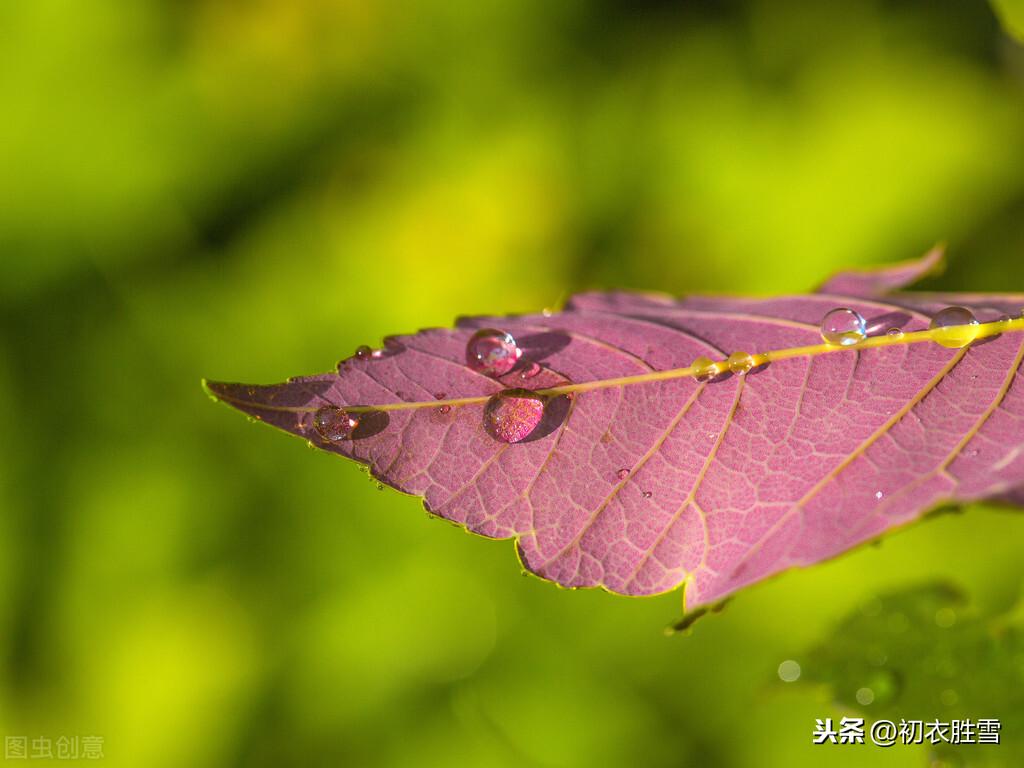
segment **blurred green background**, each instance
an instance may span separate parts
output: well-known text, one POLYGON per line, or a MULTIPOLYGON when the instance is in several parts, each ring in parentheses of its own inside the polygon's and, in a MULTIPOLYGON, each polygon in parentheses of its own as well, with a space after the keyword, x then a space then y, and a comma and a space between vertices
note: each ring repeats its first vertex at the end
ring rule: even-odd
MULTIPOLYGON (((109 766, 798 766, 929 765, 926 748, 811 747, 814 718, 842 716, 852 691, 778 680, 778 663, 803 656, 865 599, 938 578, 955 580, 983 614, 1010 609, 1022 585, 1024 517, 981 507, 937 518, 831 562, 754 586, 682 638, 660 632, 680 614, 679 594, 643 600, 564 590, 520 574, 509 542, 488 542, 426 517, 417 500, 378 490, 356 468, 208 402, 199 378, 267 382, 330 369, 338 359, 386 334, 451 323, 456 314, 538 311, 581 289, 611 287, 766 294, 809 290, 836 269, 914 257, 940 239, 950 243, 951 267, 932 287, 969 290, 1024 289, 1024 52, 981 0, 820 4, 787 0, 710 3, 315 0, 26 0, 0 3, 0 597, 0 734, 32 739, 100 735, 109 766)), ((1018 4, 999 3, 1009 29, 1024 29, 1018 4)), ((946 703, 923 703, 919 718, 949 716, 946 703)), ((981 705, 964 716, 1000 716, 981 705)))

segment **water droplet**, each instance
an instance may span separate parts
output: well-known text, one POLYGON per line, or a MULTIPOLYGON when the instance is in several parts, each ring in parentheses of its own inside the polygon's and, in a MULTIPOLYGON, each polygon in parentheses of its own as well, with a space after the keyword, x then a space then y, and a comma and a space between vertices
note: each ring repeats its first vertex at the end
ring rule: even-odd
POLYGON ((956 621, 956 613, 951 607, 944 607, 937 610, 934 619, 937 626, 941 628, 950 628, 956 621))
POLYGON ((323 406, 316 411, 314 417, 314 426, 317 432, 326 440, 334 442, 349 438, 359 423, 359 418, 349 413, 339 406, 323 406))
POLYGON ((727 363, 731 372, 737 375, 742 375, 751 370, 754 364, 754 359, 749 353, 743 352, 734 352, 728 358, 727 363))
POLYGON ((451 410, 451 406, 446 404, 438 407, 437 411, 442 415, 447 415, 451 410))
POLYGON ((435 392, 434 395, 435 399, 439 400, 443 400, 447 397, 447 393, 445 392, 435 392))
POLYGON ((856 700, 860 705, 865 706, 870 705, 875 699, 874 691, 870 688, 866 687, 861 687, 856 691, 855 696, 856 700))
POLYGON ((360 360, 367 360, 373 358, 373 350, 369 346, 365 345, 361 345, 356 348, 355 353, 356 358, 360 360))
POLYGON ((778 667, 777 674, 781 680, 788 683, 798 680, 801 674, 801 667, 797 661, 789 659, 780 663, 778 667))
POLYGON ((874 496, 876 500, 880 500, 882 499, 884 494, 881 490, 879 490, 875 492, 874 496))
POLYGON ((821 335, 826 343, 841 346, 849 346, 863 341, 866 337, 866 322, 863 316, 854 310, 847 308, 837 308, 828 312, 822 320, 820 328, 821 335))
POLYGON ((643 491, 641 496, 645 499, 648 499, 652 497, 652 495, 653 495, 651 491, 643 491))
POLYGON ((491 436, 504 443, 517 443, 527 438, 539 425, 544 415, 545 399, 529 390, 521 389, 510 389, 495 394, 488 400, 484 410, 484 427, 491 436))
POLYGON ((706 382, 714 380, 725 372, 728 368, 727 364, 722 362, 716 362, 706 357, 697 357, 690 366, 694 369, 694 377, 699 382, 706 382))
POLYGON ((524 380, 527 379, 532 378, 540 373, 542 369, 538 363, 534 362, 530 362, 524 370, 520 374, 520 378, 524 380))
POLYGON ((629 476, 630 472, 629 468, 620 468, 616 473, 617 478, 620 480, 625 480, 629 476))
POLYGON ((542 311, 542 316, 547 318, 552 316, 555 312, 550 308, 545 307, 542 311))
POLYGON ((494 329, 481 329, 473 334, 466 346, 466 359, 468 367, 474 371, 492 377, 499 377, 514 369, 522 353, 513 336, 506 332, 494 329))
POLYGON ((944 347, 953 348, 962 348, 974 340, 979 332, 978 321, 969 309, 959 306, 951 306, 940 311, 933 318, 929 327, 934 331, 933 340, 944 347))
POLYGON ((940 700, 943 705, 952 706, 956 704, 959 698, 955 690, 951 689, 945 689, 940 694, 940 700))
POLYGON ((899 339, 903 337, 904 333, 902 329, 895 327, 887 329, 886 336, 891 337, 889 338, 899 339))
POLYGON ((383 491, 384 490, 384 486, 383 484, 378 482, 376 485, 376 489, 379 491, 383 491))

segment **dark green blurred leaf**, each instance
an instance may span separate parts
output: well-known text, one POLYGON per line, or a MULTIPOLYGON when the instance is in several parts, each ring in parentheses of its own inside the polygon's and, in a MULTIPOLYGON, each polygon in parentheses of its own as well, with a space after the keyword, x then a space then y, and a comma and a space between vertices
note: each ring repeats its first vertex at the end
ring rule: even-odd
MULTIPOLYGON (((935 721, 993 718, 1001 720, 1001 744, 940 744, 930 748, 940 764, 971 766, 1024 766, 1024 622, 1021 615, 983 616, 974 611, 962 593, 950 585, 938 583, 911 588, 869 600, 842 620, 835 630, 807 655, 801 681, 827 685, 839 707, 863 712, 867 725, 879 719, 935 721)), ((867 743, 862 749, 879 749, 867 743)), ((908 749, 897 743, 892 749, 908 749)))

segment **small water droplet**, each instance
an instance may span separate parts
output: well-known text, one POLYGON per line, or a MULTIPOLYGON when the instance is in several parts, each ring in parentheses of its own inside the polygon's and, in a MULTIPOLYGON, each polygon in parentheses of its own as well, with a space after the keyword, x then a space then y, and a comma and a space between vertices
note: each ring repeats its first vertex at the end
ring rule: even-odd
POLYGON ((447 397, 447 393, 443 392, 435 392, 434 395, 435 399, 439 400, 443 400, 447 397))
POLYGON ((645 499, 648 499, 652 497, 652 495, 653 495, 651 491, 643 491, 641 496, 645 499))
POLYGON ((849 346, 863 341, 866 337, 866 322, 863 316, 854 310, 847 308, 837 308, 828 312, 823 318, 820 328, 821 335, 825 343, 842 346, 849 346))
POLYGON ((887 329, 886 335, 891 338, 898 339, 903 338, 904 334, 903 330, 896 327, 887 329))
POLYGON ((856 700, 860 705, 865 706, 870 705, 875 699, 874 691, 870 688, 866 687, 861 687, 856 691, 855 696, 856 700))
POLYGON ((713 361, 706 357, 697 357, 690 366, 694 369, 694 377, 699 382, 709 382, 721 376, 728 368, 727 363, 713 361))
POLYGON ((540 373, 542 369, 538 363, 534 362, 530 362, 524 370, 520 374, 520 378, 524 380, 534 377, 540 373))
POLYGON ((944 607, 937 610, 934 619, 937 626, 941 628, 950 628, 956 621, 956 613, 951 607, 944 607))
POLYGON ((620 468, 616 473, 617 478, 620 480, 625 480, 629 476, 630 472, 629 468, 620 468))
POLYGON ((932 335, 933 340, 944 347, 953 348, 961 348, 972 342, 977 336, 979 332, 977 319, 969 309, 959 306, 951 306, 940 311, 932 319, 929 328, 936 332, 932 335))
POLYGON ((728 358, 727 363, 731 372, 737 375, 742 375, 751 370, 754 364, 754 359, 749 353, 743 352, 734 352, 728 358))
POLYGON ((956 704, 959 698, 955 690, 951 689, 945 689, 940 694, 940 700, 943 705, 952 706, 956 704))
POLYGON ((781 680, 788 683, 798 680, 802 671, 799 663, 794 660, 788 659, 780 663, 777 670, 777 674, 781 680))
POLYGON ((365 345, 361 345, 356 348, 355 353, 356 358, 360 360, 367 360, 373 358, 373 350, 369 346, 365 345))
POLYGON ((529 390, 521 389, 509 389, 495 394, 488 400, 484 410, 484 427, 491 436, 504 443, 517 443, 527 438, 539 425, 544 415, 545 399, 529 390))
POLYGON ((442 415, 447 415, 451 410, 451 405, 447 405, 438 406, 437 411, 442 415))
POLYGON ((467 365, 471 370, 492 377, 500 377, 513 369, 521 356, 522 352, 512 335, 504 331, 493 329, 481 329, 474 333, 467 343, 466 352, 467 365))
POLYGON ((349 438, 359 423, 359 418, 349 413, 339 406, 323 406, 316 411, 314 417, 314 426, 317 432, 326 440, 334 442, 349 438))
POLYGON ((875 492, 874 496, 876 500, 880 500, 882 499, 884 494, 881 490, 879 490, 875 492))
POLYGON ((554 311, 550 308, 545 307, 542 311, 542 316, 548 318, 546 317, 551 317, 554 313, 554 311))
POLYGON ((383 484, 378 482, 376 485, 376 489, 379 491, 383 491, 384 490, 384 486, 383 484))

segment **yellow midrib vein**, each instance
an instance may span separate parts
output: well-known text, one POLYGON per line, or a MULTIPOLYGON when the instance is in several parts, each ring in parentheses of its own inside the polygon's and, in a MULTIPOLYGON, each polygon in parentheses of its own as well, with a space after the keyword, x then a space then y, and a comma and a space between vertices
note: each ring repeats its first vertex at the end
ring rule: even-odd
MULTIPOLYGON (((870 337, 852 345, 837 345, 826 343, 787 348, 752 354, 753 368, 777 361, 800 357, 811 357, 819 355, 929 342, 935 344, 937 335, 954 333, 958 327, 975 331, 974 341, 1008 333, 1024 331, 1024 316, 1014 319, 993 321, 972 326, 949 326, 939 329, 928 329, 905 333, 900 336, 883 335, 870 337)), ((535 390, 536 395, 550 397, 629 385, 671 380, 694 376, 707 370, 702 366, 691 366, 563 385, 535 390)), ((447 406, 454 407, 486 403, 493 395, 409 402, 388 403, 376 405, 344 405, 345 410, 351 413, 378 411, 396 411, 447 406)), ((216 392, 210 392, 214 397, 233 404, 277 411, 299 413, 316 411, 320 406, 298 407, 274 406, 240 399, 216 392)), ((725 360, 713 361, 720 366, 727 366, 725 360)), ((726 372, 729 368, 723 367, 722 372, 726 372)))

